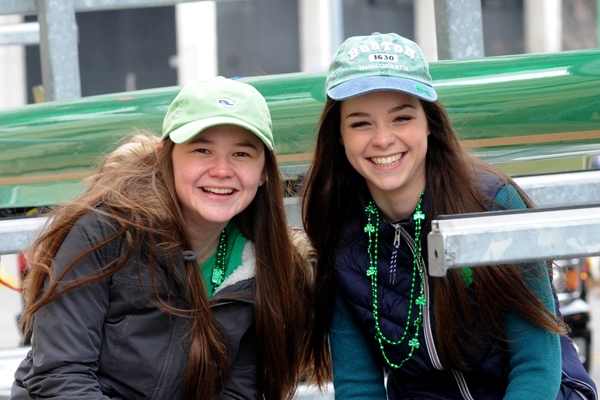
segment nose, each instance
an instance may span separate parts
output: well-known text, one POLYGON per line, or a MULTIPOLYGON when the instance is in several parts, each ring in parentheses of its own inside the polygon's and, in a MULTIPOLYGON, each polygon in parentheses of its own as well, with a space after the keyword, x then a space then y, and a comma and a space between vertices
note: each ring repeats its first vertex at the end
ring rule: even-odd
POLYGON ((221 178, 227 178, 233 176, 233 170, 231 166, 229 158, 225 156, 215 157, 214 163, 209 170, 210 176, 221 178))
POLYGON ((372 139, 372 144, 378 147, 385 148, 392 144, 394 142, 395 138, 394 134, 385 127, 377 126, 374 135, 372 139))

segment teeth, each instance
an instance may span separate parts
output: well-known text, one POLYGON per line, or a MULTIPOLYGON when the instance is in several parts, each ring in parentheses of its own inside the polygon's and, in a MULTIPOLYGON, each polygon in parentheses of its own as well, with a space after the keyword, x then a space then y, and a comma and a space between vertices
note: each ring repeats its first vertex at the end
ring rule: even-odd
POLYGON ((203 187, 205 188, 202 189, 206 192, 223 195, 233 193, 233 189, 227 188, 203 187))
POLYGON ((399 153, 394 155, 386 157, 371 157, 372 162, 379 166, 383 167, 390 166, 394 164, 401 159, 402 155, 403 154, 399 153))

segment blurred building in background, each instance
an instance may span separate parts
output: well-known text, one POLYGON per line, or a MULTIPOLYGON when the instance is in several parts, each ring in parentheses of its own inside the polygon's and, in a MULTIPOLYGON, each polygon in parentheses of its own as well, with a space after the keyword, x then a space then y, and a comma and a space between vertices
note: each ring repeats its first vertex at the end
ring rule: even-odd
MULTIPOLYGON (((178 85, 193 79, 219 75, 234 77, 297 72, 316 72, 325 70, 339 43, 349 36, 393 31, 416 41, 423 49, 429 61, 437 60, 434 0, 245 0, 220 2, 206 1, 183 3, 173 6, 77 13, 79 64, 82 96, 178 85)), ((598 47, 598 0, 481 0, 485 56, 562 51, 598 47)), ((39 44, 0 46, 0 109, 12 108, 36 101, 33 89, 42 83, 39 44)), ((35 21, 37 16, 0 15, 0 27, 24 21, 35 21)))

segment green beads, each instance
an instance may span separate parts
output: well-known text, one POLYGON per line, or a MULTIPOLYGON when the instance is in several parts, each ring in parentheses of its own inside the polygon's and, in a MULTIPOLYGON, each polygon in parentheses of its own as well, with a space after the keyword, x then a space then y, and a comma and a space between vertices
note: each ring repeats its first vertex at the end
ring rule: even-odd
POLYGON ((225 229, 223 229, 220 235, 219 244, 217 250, 216 264, 213 268, 211 280, 213 285, 213 294, 216 289, 223 283, 225 277, 226 261, 226 250, 227 250, 225 229))
POLYGON ((375 339, 379 342, 379 347, 385 360, 390 367, 396 369, 400 368, 412 357, 414 350, 420 347, 419 337, 420 329, 423 324, 423 310, 427 303, 424 293, 424 280, 418 276, 422 274, 421 259, 421 225, 425 218, 425 214, 421 211, 423 195, 422 191, 413 216, 415 223, 415 236, 413 254, 413 267, 409 300, 406 323, 403 333, 399 340, 393 341, 387 338, 382 332, 380 327, 378 305, 378 233, 380 222, 379 211, 373 199, 365 208, 368 220, 364 230, 368 237, 369 267, 366 272, 371 281, 371 287, 373 302, 373 317, 375 324, 375 339), (390 361, 385 351, 384 343, 391 345, 399 345, 406 340, 411 325, 415 327, 414 337, 407 342, 410 349, 409 354, 398 365, 390 361), (419 306, 418 315, 412 320, 413 305, 419 306), (418 285, 418 294, 415 292, 418 285))

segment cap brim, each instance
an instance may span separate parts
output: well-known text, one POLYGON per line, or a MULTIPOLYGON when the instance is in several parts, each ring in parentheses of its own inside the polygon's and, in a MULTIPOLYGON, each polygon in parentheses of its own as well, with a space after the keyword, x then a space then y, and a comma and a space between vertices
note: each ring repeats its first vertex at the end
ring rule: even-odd
POLYGON ((426 101, 433 102, 437 100, 437 94, 433 87, 414 80, 404 78, 385 76, 369 76, 354 79, 347 81, 327 90, 327 95, 331 98, 339 101, 378 91, 396 91, 406 93, 426 101))
MULTIPOLYGON (((253 133, 262 140, 265 145, 271 150, 273 150, 273 143, 257 128, 245 122, 235 118, 219 116, 219 117, 208 118, 191 122, 182 126, 172 132, 167 136, 175 143, 179 144, 188 142, 191 140, 201 132, 211 127, 221 125, 232 125, 241 127, 246 129, 253 133)), ((163 140, 167 138, 164 136, 163 140)))

